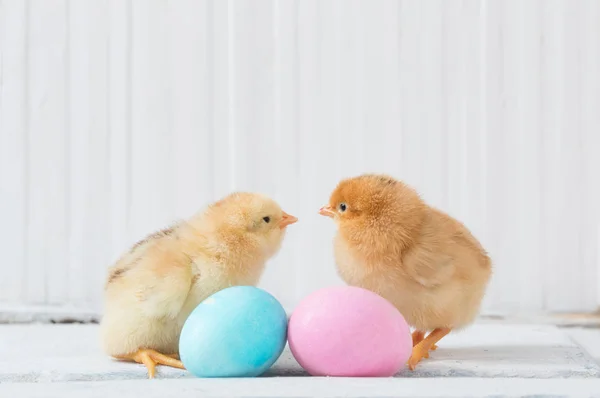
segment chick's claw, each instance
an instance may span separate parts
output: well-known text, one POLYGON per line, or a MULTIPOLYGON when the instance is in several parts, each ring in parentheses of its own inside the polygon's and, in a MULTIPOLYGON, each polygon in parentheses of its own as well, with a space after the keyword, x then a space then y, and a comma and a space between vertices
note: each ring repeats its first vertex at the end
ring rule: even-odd
POLYGON ((423 350, 423 348, 418 345, 413 348, 413 349, 411 357, 410 357, 408 362, 408 366, 411 371, 415 370, 416 366, 421 360, 422 359, 427 356, 428 358, 428 350, 423 350))
MULTIPOLYGON (((413 346, 414 347, 418 345, 419 343, 423 341, 425 334, 425 332, 419 330, 415 330, 412 334, 413 346)), ((430 351, 433 351, 437 349, 437 344, 436 346, 435 344, 431 346, 430 351)), ((429 354, 428 352, 423 355, 424 358, 429 358, 429 354)))
POLYGON ((182 369, 186 369, 179 359, 179 354, 162 354, 154 350, 148 349, 140 349, 135 353, 117 357, 118 359, 129 360, 145 365, 148 370, 148 375, 150 379, 155 378, 156 368, 156 364, 182 369))
POLYGON ((414 370, 419 362, 424 358, 429 358, 429 351, 437 348, 436 343, 451 331, 451 329, 445 328, 439 328, 434 330, 423 340, 413 347, 412 354, 408 362, 408 366, 410 370, 414 370))

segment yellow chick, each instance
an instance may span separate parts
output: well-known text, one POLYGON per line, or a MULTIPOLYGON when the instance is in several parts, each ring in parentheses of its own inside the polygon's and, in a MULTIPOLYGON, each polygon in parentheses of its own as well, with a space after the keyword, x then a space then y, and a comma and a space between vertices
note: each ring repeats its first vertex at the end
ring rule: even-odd
POLYGON ((237 285, 254 285, 258 283, 266 263, 280 248, 287 226, 296 222, 297 218, 283 212, 276 202, 262 195, 250 193, 234 193, 211 205, 204 211, 186 221, 153 234, 136 244, 109 269, 105 290, 105 313, 101 323, 101 335, 104 351, 117 359, 134 361, 146 365, 150 379, 154 377, 156 364, 165 365, 183 369, 183 365, 178 358, 179 337, 184 323, 191 311, 204 299, 222 289, 237 285))
POLYGON ((413 352, 408 364, 412 370, 423 357, 427 358, 430 350, 436 349, 436 343, 453 329, 460 329, 473 322, 477 314, 491 274, 491 261, 483 247, 463 224, 444 213, 427 205, 413 189, 403 183, 385 175, 365 175, 341 181, 330 197, 329 204, 320 209, 320 214, 333 218, 339 230, 334 240, 334 252, 339 275, 346 283, 374 291, 395 305, 410 325, 417 329, 413 334, 413 352), (425 331, 432 331, 425 339, 425 331))

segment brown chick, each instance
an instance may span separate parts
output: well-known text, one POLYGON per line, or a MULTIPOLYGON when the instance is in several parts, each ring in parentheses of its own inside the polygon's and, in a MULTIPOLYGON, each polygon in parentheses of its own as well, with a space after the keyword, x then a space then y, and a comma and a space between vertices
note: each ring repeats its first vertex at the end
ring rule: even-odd
POLYGON ((320 214, 334 218, 338 231, 334 240, 334 252, 339 275, 346 283, 374 291, 395 305, 410 325, 417 329, 413 334, 413 352, 408 364, 411 371, 423 357, 427 358, 430 350, 435 349, 438 341, 452 330, 463 328, 473 322, 478 313, 491 273, 491 261, 483 247, 463 224, 444 213, 427 205, 411 187, 388 176, 369 174, 341 181, 331 195, 328 206, 321 208, 320 214), (432 332, 424 339, 425 331, 432 332))
POLYGON ((184 369, 183 364, 178 359, 178 346, 180 333, 184 323, 191 311, 204 299, 222 289, 236 285, 256 285, 263 271, 266 261, 277 252, 282 242, 287 226, 296 222, 296 218, 284 212, 273 200, 257 194, 247 193, 234 193, 210 206, 204 211, 186 221, 151 235, 136 244, 109 269, 105 292, 105 312, 101 326, 102 341, 105 352, 118 359, 134 361, 146 365, 150 379, 155 376, 155 365, 160 364, 184 369))

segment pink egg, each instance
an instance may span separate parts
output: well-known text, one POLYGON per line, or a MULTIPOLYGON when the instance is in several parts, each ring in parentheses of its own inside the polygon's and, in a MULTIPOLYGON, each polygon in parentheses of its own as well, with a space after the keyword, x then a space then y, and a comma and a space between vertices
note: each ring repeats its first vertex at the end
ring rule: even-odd
POLYGON ((412 353, 412 339, 409 327, 400 312, 389 302, 373 292, 358 287, 332 287, 319 290, 306 297, 293 312, 288 327, 288 339, 290 348, 298 363, 309 373, 314 376, 379 377, 387 377, 393 375, 403 368, 412 353))

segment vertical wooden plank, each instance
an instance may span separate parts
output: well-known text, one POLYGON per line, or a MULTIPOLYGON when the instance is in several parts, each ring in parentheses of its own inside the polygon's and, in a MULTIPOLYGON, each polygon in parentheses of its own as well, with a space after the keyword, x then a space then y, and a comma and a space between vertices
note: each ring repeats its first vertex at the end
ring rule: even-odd
POLYGON ((582 85, 581 90, 582 155, 584 163, 584 191, 582 195, 583 204, 582 234, 582 258, 584 270, 586 277, 586 287, 585 307, 596 309, 600 307, 600 209, 598 205, 600 201, 600 179, 597 174, 600 169, 600 157, 596 155, 600 152, 600 111, 600 53, 600 4, 593 0, 583 1, 580 11, 582 26, 579 44, 580 48, 582 85), (595 279, 595 283, 590 282, 595 279))
POLYGON ((401 116, 399 107, 400 101, 399 79, 400 79, 398 50, 399 42, 398 25, 399 9, 399 3, 394 1, 375 1, 360 11, 364 25, 364 38, 361 51, 364 64, 364 85, 362 111, 364 115, 364 120, 362 132, 364 145, 365 159, 364 171, 382 172, 397 176, 401 176, 401 147, 400 142, 401 116))
MULTIPOLYGON (((400 84, 401 78, 399 45, 400 47, 400 32, 402 28, 400 24, 400 2, 394 1, 385 1, 381 10, 382 15, 376 20, 371 19, 369 31, 373 25, 382 26, 381 36, 379 38, 383 46, 370 42, 365 46, 372 51, 381 51, 379 55, 384 61, 382 65, 381 76, 373 76, 380 85, 378 88, 384 120, 383 125, 378 127, 383 133, 380 143, 381 152, 372 156, 382 158, 383 162, 377 169, 397 177, 401 177, 403 173, 401 156, 402 152, 402 115, 400 111, 401 99, 400 84)), ((371 118, 367 123, 368 133, 374 120, 371 118)))
POLYGON ((236 77, 236 39, 237 23, 235 2, 232 0, 228 0, 227 15, 227 77, 229 81, 227 95, 228 118, 229 118, 227 134, 229 148, 230 176, 229 180, 232 188, 238 191, 240 176, 237 175, 237 170, 236 166, 238 161, 237 156, 237 126, 236 91, 237 82, 236 77))
POLYGON ((74 304, 98 307, 101 301, 101 291, 105 277, 104 272, 111 259, 109 159, 108 110, 108 4, 106 0, 90 3, 78 2, 70 4, 68 15, 70 43, 69 48, 69 78, 68 82, 69 128, 71 132, 70 151, 70 232, 69 299, 74 304))
POLYGON ((253 190, 268 193, 274 191, 274 179, 272 178, 276 147, 276 136, 273 123, 273 59, 274 53, 273 30, 273 11, 272 2, 236 2, 234 9, 235 28, 234 35, 234 62, 233 79, 236 83, 233 101, 235 120, 235 163, 236 187, 242 190, 253 190))
POLYGON ((582 152, 581 95, 582 86, 588 82, 582 82, 580 66, 582 51, 588 51, 580 48, 580 20, 577 16, 577 3, 554 2, 544 11, 548 13, 545 29, 548 45, 545 50, 547 58, 546 74, 548 92, 542 95, 546 106, 545 129, 549 130, 551 135, 546 160, 549 172, 545 180, 546 191, 544 198, 548 201, 546 218, 552 223, 545 229, 547 236, 545 243, 549 247, 545 253, 549 256, 553 272, 547 274, 547 288, 549 293, 546 298, 547 308, 552 311, 568 311, 574 308, 582 309, 593 305, 592 289, 587 282, 594 275, 585 271, 585 266, 583 262, 581 221, 588 216, 583 210, 585 188, 584 172, 581 157, 582 152))
POLYGON ((348 23, 348 27, 351 33, 349 36, 353 39, 348 52, 348 57, 344 67, 349 71, 348 80, 343 83, 351 88, 347 113, 343 117, 350 123, 346 131, 347 139, 344 154, 348 153, 352 158, 347 158, 346 169, 354 175, 365 173, 365 155, 366 129, 364 111, 364 93, 368 78, 365 73, 365 64, 364 53, 366 45, 365 33, 366 29, 363 13, 364 5, 360 0, 353 0, 342 6, 342 10, 347 10, 347 15, 342 11, 342 15, 348 23))
POLYGON ((86 209, 89 188, 90 182, 88 157, 89 153, 91 100, 89 71, 90 67, 89 52, 94 50, 90 48, 88 29, 88 4, 84 2, 70 2, 67 9, 68 21, 68 61, 67 65, 68 75, 67 85, 68 125, 68 131, 77 133, 70 134, 69 141, 69 204, 69 299, 81 303, 87 299, 87 286, 86 282, 88 267, 86 251, 87 233, 93 226, 87 224, 86 209))
POLYGON ((211 17, 209 3, 190 0, 169 3, 168 16, 168 24, 171 28, 169 47, 169 78, 171 82, 172 98, 172 129, 174 161, 174 212, 179 217, 188 217, 213 199, 213 178, 222 178, 214 175, 213 162, 212 135, 224 133, 211 130, 212 106, 210 102, 211 60, 209 52, 211 35, 209 21, 211 17))
POLYGON ((419 28, 421 21, 422 3, 404 0, 400 4, 399 16, 400 34, 399 52, 400 84, 401 101, 400 105, 401 121, 401 150, 400 154, 402 167, 402 171, 400 177, 421 192, 423 188, 423 167, 421 154, 423 150, 423 138, 421 132, 421 110, 420 106, 423 102, 423 95, 420 86, 421 51, 419 47, 419 28))
POLYGON ((383 104, 386 116, 386 124, 383 126, 384 136, 382 140, 385 147, 381 155, 384 159, 383 171, 388 172, 397 177, 401 177, 403 172, 401 156, 402 152, 402 115, 400 111, 402 93, 399 92, 401 78, 399 45, 400 47, 400 32, 402 28, 399 21, 400 15, 400 3, 396 1, 388 1, 384 3, 383 16, 381 22, 384 28, 383 35, 385 42, 386 54, 384 55, 386 60, 383 72, 383 84, 390 85, 383 88, 383 104))
MULTIPOLYGON (((542 10, 541 79, 542 127, 543 167, 544 171, 542 185, 543 208, 542 213, 542 237, 543 241, 542 262, 553 271, 544 273, 543 282, 547 291, 554 294, 546 294, 544 298, 544 309, 548 311, 559 310, 565 308, 561 303, 564 296, 565 288, 570 285, 571 278, 563 279, 563 275, 557 267, 562 259, 561 254, 563 247, 560 237, 561 233, 561 212, 563 208, 564 190, 563 169, 564 165, 564 154, 562 150, 562 134, 564 123, 563 99, 565 94, 564 79, 564 53, 565 49, 564 34, 564 3, 559 1, 548 2, 542 10)), ((576 253, 574 257, 568 260, 568 264, 574 264, 576 253)), ((560 264, 568 269, 570 265, 560 264)))
POLYGON ((64 302, 67 295, 68 270, 67 265, 67 227, 68 223, 67 208, 67 151, 68 135, 65 118, 66 42, 66 2, 62 0, 54 0, 42 2, 31 2, 29 6, 28 45, 29 104, 28 149, 30 157, 29 172, 29 203, 27 245, 28 249, 25 292, 28 303, 50 303, 55 304, 64 302))
POLYGON ((439 175, 443 176, 443 194, 435 200, 447 199, 437 203, 442 209, 459 218, 459 212, 464 195, 464 188, 462 178, 462 163, 466 156, 466 144, 464 140, 462 124, 463 120, 462 116, 464 111, 464 89, 466 81, 469 77, 465 78, 462 72, 466 56, 464 32, 465 24, 462 7, 458 7, 456 3, 442 2, 439 6, 442 13, 441 20, 439 24, 442 28, 438 35, 442 41, 441 56, 437 62, 440 66, 440 74, 442 78, 439 97, 444 101, 440 105, 443 116, 443 124, 439 127, 447 133, 447 140, 444 145, 445 149, 443 155, 446 159, 442 166, 443 170, 438 171, 439 175))
MULTIPOLYGON (((339 25, 333 25, 338 29, 339 61, 337 72, 337 81, 339 92, 339 103, 335 116, 340 118, 337 124, 340 132, 335 141, 324 135, 329 135, 327 131, 323 131, 319 138, 319 142, 327 148, 336 148, 339 158, 343 178, 350 177, 366 172, 364 140, 365 128, 365 121, 364 110, 360 109, 366 80, 364 55, 365 47, 365 22, 361 13, 361 3, 355 0, 333 4, 338 15, 327 14, 332 22, 339 19, 339 25)), ((315 94, 321 101, 323 92, 318 88, 328 84, 328 76, 320 76, 319 72, 321 68, 317 67, 318 85, 315 94)), ((322 57, 327 57, 326 52, 321 50, 323 44, 317 36, 315 44, 319 55, 318 64, 326 64, 322 57)), ((326 121, 330 115, 324 112, 329 105, 325 102, 325 110, 318 106, 315 110, 319 115, 319 121, 326 121)), ((330 29, 328 22, 322 22, 322 29, 330 29)), ((319 4, 319 9, 325 9, 324 4, 319 4)), ((328 160, 328 152, 322 155, 328 160)), ((329 191, 335 187, 335 181, 329 191)), ((327 47, 333 49, 335 45, 327 47)))
POLYGON ((88 26, 89 45, 92 50, 89 54, 90 109, 89 150, 89 172, 88 179, 92 182, 87 193, 86 208, 86 219, 88 227, 86 247, 87 287, 87 300, 97 310, 101 301, 106 266, 111 260, 108 249, 111 243, 110 208, 109 136, 108 105, 108 0, 97 0, 88 5, 87 17, 89 21, 88 26))
POLYGON ((132 15, 132 111, 132 166, 130 223, 132 234, 136 239, 173 221, 174 217, 173 206, 174 201, 173 168, 173 158, 171 132, 173 108, 169 77, 167 44, 169 40, 170 31, 167 21, 167 3, 161 0, 153 0, 142 2, 133 2, 132 15))
POLYGON ((211 126, 213 158, 213 190, 215 198, 224 196, 235 189, 234 163, 235 159, 233 136, 235 127, 233 103, 233 95, 235 84, 233 79, 234 61, 233 57, 234 45, 234 0, 220 1, 215 0, 208 3, 211 16, 208 21, 209 31, 211 36, 210 47, 210 59, 211 77, 210 86, 212 114, 211 126))
MULTIPOLYGON (((339 181, 355 174, 355 170, 348 169, 348 163, 344 159, 347 134, 343 124, 347 115, 344 111, 343 102, 349 90, 348 85, 344 82, 346 70, 344 58, 347 47, 346 40, 350 40, 344 30, 344 24, 342 20, 342 0, 321 3, 320 13, 321 19, 324 23, 322 38, 320 42, 319 53, 323 64, 322 68, 323 76, 321 90, 318 95, 323 99, 329 111, 322 121, 322 134, 326 134, 328 138, 322 138, 326 150, 325 154, 329 166, 321 168, 320 173, 321 180, 317 189, 317 195, 322 196, 322 203, 327 203, 331 192, 339 181)), ((327 250, 325 258, 331 258, 332 253, 327 250)), ((311 214, 314 210, 310 209, 307 214, 311 214)))
MULTIPOLYGON (((508 282, 515 284, 515 276, 521 274, 520 263, 523 248, 517 237, 518 232, 513 230, 522 228, 524 220, 517 218, 519 213, 519 196, 512 194, 518 188, 517 183, 520 169, 519 158, 515 159, 514 155, 519 152, 516 148, 519 143, 519 114, 520 102, 519 91, 520 53, 519 44, 523 34, 522 12, 517 1, 510 1, 501 3, 501 39, 503 43, 502 62, 503 66, 502 80, 500 88, 501 105, 499 110, 502 120, 502 130, 497 133, 502 135, 503 145, 496 149, 500 156, 499 160, 502 168, 502 201, 496 201, 495 208, 502 207, 506 218, 498 220, 497 228, 502 231, 503 237, 501 249, 501 260, 503 265, 510 264, 511 274, 505 273, 504 285, 502 286, 505 290, 508 282)), ((521 302, 524 291, 519 277, 517 284, 517 294, 508 295, 503 300, 507 309, 511 311, 518 311, 527 302, 521 302)))
POLYGON ((439 7, 443 9, 442 26, 443 54, 441 62, 442 89, 439 97, 443 99, 443 123, 435 128, 446 133, 433 139, 442 143, 446 150, 442 153, 446 159, 439 155, 442 161, 437 173, 445 178, 437 183, 443 191, 439 201, 449 213, 471 226, 469 200, 472 193, 468 184, 468 170, 479 170, 478 164, 469 164, 470 161, 480 162, 478 158, 472 156, 470 145, 474 146, 475 153, 479 152, 478 135, 469 133, 479 133, 478 117, 480 109, 475 109, 481 100, 478 89, 480 82, 478 66, 480 59, 479 38, 482 36, 478 30, 477 3, 470 2, 454 3, 442 2, 439 7))
POLYGON ((500 156, 494 159, 499 175, 490 178, 490 183, 497 184, 496 197, 489 196, 493 204, 495 214, 500 207, 502 218, 495 218, 496 228, 502 232, 496 250, 497 274, 501 282, 495 286, 505 290, 508 285, 516 287, 517 293, 498 297, 505 310, 531 312, 542 308, 543 284, 530 282, 542 277, 536 256, 538 252, 538 233, 539 217, 535 210, 539 202, 536 185, 539 179, 538 164, 538 127, 536 122, 539 112, 536 72, 539 68, 539 56, 536 51, 538 36, 538 24, 535 10, 516 2, 500 2, 501 31, 498 37, 502 42, 501 59, 502 68, 499 75, 499 102, 496 109, 502 129, 493 133, 502 136, 492 138, 497 141, 489 149, 500 156))
POLYGON ((587 217, 584 207, 585 202, 584 195, 586 193, 584 161, 582 156, 585 152, 583 147, 585 131, 582 123, 583 109, 583 86, 589 83, 581 73, 583 53, 587 51, 582 31, 584 14, 582 9, 583 1, 564 3, 564 11, 562 15, 564 26, 564 42, 563 75, 559 77, 564 81, 564 96, 561 104, 564 114, 564 123, 560 132, 561 138, 561 150, 564 161, 561 168, 561 175, 563 185, 561 206, 558 210, 560 215, 560 234, 561 254, 555 260, 555 272, 561 281, 561 294, 557 295, 552 289, 554 299, 553 308, 558 311, 568 311, 575 307, 584 310, 594 310, 594 285, 588 282, 595 274, 589 272, 584 262, 584 243, 586 239, 583 235, 582 221, 587 217))
POLYGON ((543 3, 538 1, 514 3, 515 4, 518 26, 510 40, 515 43, 514 51, 510 56, 516 69, 514 78, 517 85, 513 94, 518 97, 513 115, 515 119, 514 130, 514 151, 517 157, 513 178, 516 183, 515 190, 521 194, 513 196, 519 199, 516 205, 516 218, 520 223, 515 235, 514 247, 519 252, 519 310, 530 313, 539 312, 543 310, 544 285, 540 283, 531 284, 531 280, 542 280, 546 268, 540 261, 540 231, 541 215, 540 208, 541 198, 540 194, 541 182, 540 156, 541 126, 539 122, 541 112, 539 71, 540 67, 540 57, 539 40, 541 31, 539 11, 543 3))
POLYGON ((502 229, 505 225, 504 220, 513 220, 506 205, 509 193, 506 189, 509 183, 506 179, 504 163, 506 159, 504 153, 508 153, 505 133, 505 98, 503 97, 505 68, 504 55, 506 50, 503 35, 505 26, 504 21, 504 3, 500 1, 490 1, 486 3, 485 16, 485 50, 486 76, 485 84, 486 122, 487 130, 486 144, 488 176, 487 191, 487 221, 494 227, 490 230, 488 250, 496 265, 495 271, 488 292, 489 307, 491 311, 503 310, 511 307, 514 303, 511 295, 505 294, 507 286, 512 286, 512 278, 518 271, 516 262, 511 260, 511 247, 506 234, 502 229))
POLYGON ((536 51, 538 40, 538 25, 535 9, 527 8, 523 2, 488 2, 488 53, 487 66, 488 72, 487 103, 488 159, 490 171, 487 184, 488 212, 489 224, 494 226, 489 235, 489 247, 496 267, 491 287, 492 302, 496 308, 512 312, 518 311, 531 312, 542 308, 543 283, 531 283, 543 277, 539 268, 537 256, 539 245, 537 241, 539 221, 536 211, 539 201, 536 184, 539 180, 538 151, 538 134, 539 95, 537 90, 536 73, 539 68, 539 56, 536 51), (505 294, 508 286, 516 288, 516 292, 509 295, 505 294))
MULTIPOLYGON (((448 24, 444 24, 442 11, 445 3, 439 0, 420 3, 419 17, 420 19, 418 39, 419 57, 418 81, 419 85, 417 89, 421 92, 421 99, 417 113, 420 129, 411 133, 418 136, 421 152, 419 156, 419 164, 422 169, 421 179, 419 183, 422 195, 430 204, 448 210, 447 195, 447 178, 444 173, 448 168, 448 143, 446 137, 445 127, 442 121, 443 109, 443 83, 442 78, 444 69, 453 64, 460 66, 460 62, 448 59, 447 63, 442 59, 443 47, 443 38, 447 32, 441 28, 448 24)), ((461 76, 453 76, 455 80, 461 76)), ((454 9, 460 9, 455 4, 454 9)), ((456 49, 459 54, 460 49, 456 49)))
MULTIPOLYGON (((467 122, 468 148, 467 152, 469 169, 467 173, 467 183, 470 188, 471 198, 467 205, 473 211, 469 213, 472 218, 468 220, 471 230, 487 250, 491 248, 490 226, 488 220, 489 211, 487 207, 489 202, 487 195, 489 181, 487 136, 488 138, 487 69, 487 11, 488 3, 474 0, 471 8, 474 22, 467 34, 471 37, 476 36, 477 40, 472 40, 466 51, 477 51, 478 74, 468 67, 464 70, 467 75, 477 75, 477 88, 469 92, 470 102, 467 107, 467 115, 480 115, 477 117, 469 117, 467 122)), ((482 304, 482 312, 492 312, 493 303, 491 294, 486 294, 482 304)), ((492 257, 493 273, 498 265, 496 259, 492 257)))
MULTIPOLYGON (((272 194, 285 211, 298 216, 304 221, 309 217, 309 211, 299 214, 298 212, 303 210, 301 193, 298 186, 298 176, 297 119, 298 66, 297 51, 297 21, 296 17, 297 1, 275 0, 273 4, 273 80, 273 139, 275 143, 275 156, 268 156, 275 165, 270 172, 274 183, 272 194)), ((296 226, 288 230, 284 244, 278 256, 268 267, 261 284, 270 291, 273 290, 285 308, 293 308, 306 292, 298 283, 281 283, 287 281, 295 281, 303 271, 302 267, 303 247, 299 244, 300 235, 296 226)))
MULTIPOLYGON (((523 10, 518 2, 506 2, 496 1, 488 9, 488 15, 492 18, 497 18, 494 25, 489 26, 491 50, 495 52, 495 59, 488 59, 489 78, 492 82, 487 92, 491 98, 487 105, 491 116, 488 120, 490 175, 489 209, 489 214, 494 230, 490 241, 492 254, 496 265, 492 288, 495 303, 505 311, 527 310, 531 303, 531 298, 538 296, 542 284, 531 285, 531 281, 523 279, 524 272, 522 260, 528 251, 527 243, 521 241, 521 231, 528 220, 521 217, 524 203, 522 196, 514 194, 525 188, 520 183, 522 173, 528 173, 522 168, 530 166, 523 163, 525 159, 521 154, 536 148, 521 148, 521 133, 523 100, 522 85, 529 83, 521 79, 521 72, 524 65, 521 43, 527 40, 528 31, 523 28, 532 21, 525 19, 523 10), (509 295, 504 294, 508 286, 512 286, 517 291, 509 295)), ((531 112, 526 117, 536 117, 531 112)), ((527 86, 535 89, 535 85, 527 86)))
POLYGON ((131 0, 110 0, 108 4, 108 103, 109 143, 109 154, 108 167, 110 175, 110 211, 111 233, 112 238, 109 264, 114 261, 126 250, 128 245, 135 239, 132 235, 129 222, 131 199, 131 95, 132 39, 131 35, 132 9, 131 0))
POLYGON ((485 12, 484 3, 477 0, 471 0, 465 3, 465 11, 466 24, 463 33, 466 43, 464 52, 468 55, 468 61, 463 64, 462 72, 465 76, 466 82, 464 97, 465 105, 463 116, 463 135, 466 146, 465 158, 461 163, 463 170, 462 174, 466 193, 460 204, 460 214, 465 216, 465 221, 473 233, 486 244, 488 227, 485 219, 486 213, 486 163, 485 138, 486 134, 485 113, 485 54, 484 50, 485 38, 485 12))
POLYGON ((18 302, 24 299, 22 290, 24 282, 24 267, 26 262, 27 210, 28 189, 27 114, 28 93, 27 88, 27 2, 0 2, 0 193, 2 200, 0 207, 0 225, 4 226, 0 235, 0 251, 3 257, 3 264, 0 268, 0 302, 18 302))

